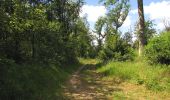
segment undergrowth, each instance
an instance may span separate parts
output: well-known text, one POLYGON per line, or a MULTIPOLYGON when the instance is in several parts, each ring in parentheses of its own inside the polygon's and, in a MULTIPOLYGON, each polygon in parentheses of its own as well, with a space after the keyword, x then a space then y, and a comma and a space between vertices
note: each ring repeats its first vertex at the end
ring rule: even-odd
POLYGON ((61 88, 64 83, 64 82, 72 72, 74 72, 80 65, 81 64, 67 65, 60 67, 53 64, 49 65, 51 64, 25 64, 19 65, 12 62, 7 62, 9 63, 0 63, 0 76, 1 74, 0 83, 0 99, 3 100, 55 100, 56 98, 60 99, 61 98, 62 100, 62 90, 61 88))
POLYGON ((122 82, 127 81, 140 85, 144 85, 147 89, 155 91, 170 91, 170 66, 164 65, 150 65, 143 61, 135 61, 133 62, 110 62, 107 64, 99 68, 98 69, 97 71, 108 77, 119 78, 122 82))

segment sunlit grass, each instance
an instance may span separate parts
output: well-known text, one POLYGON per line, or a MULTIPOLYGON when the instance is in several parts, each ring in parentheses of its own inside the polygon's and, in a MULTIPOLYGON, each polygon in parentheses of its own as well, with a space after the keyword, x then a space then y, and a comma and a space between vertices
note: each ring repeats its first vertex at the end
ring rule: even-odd
POLYGON ((85 65, 86 64, 97 64, 101 62, 100 60, 96 59, 92 59, 88 58, 90 59, 85 58, 87 59, 83 58, 78 58, 80 63, 85 65))
POLYGON ((106 76, 108 77, 119 78, 122 82, 125 81, 132 82, 136 84, 138 84, 145 85, 147 89, 158 91, 162 91, 167 90, 165 91, 170 91, 170 66, 162 65, 150 65, 143 61, 137 61, 133 62, 110 62, 104 66, 103 66, 97 70, 98 72, 102 73, 106 76))

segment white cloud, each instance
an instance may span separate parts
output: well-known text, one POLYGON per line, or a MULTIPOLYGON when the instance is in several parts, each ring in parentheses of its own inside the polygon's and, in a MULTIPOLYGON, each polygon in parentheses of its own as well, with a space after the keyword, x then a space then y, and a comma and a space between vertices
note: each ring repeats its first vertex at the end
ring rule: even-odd
POLYGON ((132 23, 132 20, 130 15, 128 15, 122 26, 121 25, 120 30, 124 33, 128 31, 131 27, 132 23))
POLYGON ((158 29, 164 29, 164 27, 165 27, 163 23, 158 23, 157 26, 158 29))
POLYGON ((138 12, 138 10, 136 9, 134 9, 129 12, 132 14, 137 14, 138 12))
MULTIPOLYGON (((162 1, 160 2, 153 2, 146 6, 144 6, 144 11, 146 15, 149 15, 149 18, 154 19, 152 20, 157 19, 161 19, 165 17, 170 17, 169 8, 170 10, 170 1, 162 1)), ((132 9, 130 13, 133 14, 137 14, 138 12, 138 10, 137 9, 133 9, 133 11, 132 9)))
MULTIPOLYGON (((163 1, 159 2, 153 2, 146 6, 144 6, 144 8, 145 16, 149 17, 151 20, 155 20, 157 25, 158 30, 159 29, 163 29, 164 27, 162 20, 162 19, 166 18, 170 18, 170 12, 169 14, 170 5, 170 1, 163 1)), ((138 10, 136 9, 133 10, 132 9, 130 13, 134 15, 138 13, 138 10)))
POLYGON ((104 16, 106 12, 106 8, 103 6, 98 6, 88 5, 84 5, 82 8, 82 12, 80 14, 81 18, 82 17, 87 14, 87 20, 90 22, 96 22, 97 20, 100 16, 104 16))
POLYGON ((129 14, 123 24, 123 27, 130 27, 131 23, 132 24, 131 20, 131 16, 129 14))
POLYGON ((145 12, 145 14, 148 14, 149 15, 151 19, 161 19, 165 17, 170 17, 169 8, 170 10, 170 1, 161 1, 163 2, 158 2, 156 3, 152 2, 149 6, 145 6, 144 8, 145 12))

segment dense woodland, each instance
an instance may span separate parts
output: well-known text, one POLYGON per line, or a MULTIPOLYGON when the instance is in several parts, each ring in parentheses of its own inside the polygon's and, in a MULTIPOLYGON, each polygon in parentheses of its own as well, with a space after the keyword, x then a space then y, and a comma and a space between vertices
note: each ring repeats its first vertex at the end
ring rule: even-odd
MULTIPOLYGON (((130 10, 130 5, 129 0, 102 0, 99 2, 107 8, 107 14, 99 18, 95 24, 94 30, 91 30, 86 16, 80 18, 81 7, 85 4, 84 0, 0 0, 0 99, 5 100, 58 100, 61 95, 61 84, 67 79, 69 75, 82 65, 79 61, 80 58, 91 58, 99 59, 105 66, 98 72, 102 72, 106 71, 108 66, 116 64, 123 66, 128 66, 127 70, 132 69, 131 66, 140 66, 135 62, 144 62, 148 66, 155 67, 167 74, 161 79, 165 78, 163 88, 159 86, 159 82, 151 79, 146 81, 146 84, 149 88, 159 90, 170 90, 170 80, 169 75, 170 71, 169 67, 170 61, 170 33, 168 24, 162 32, 158 33, 154 27, 154 21, 144 18, 143 5, 142 0, 137 0, 139 13, 139 19, 134 26, 134 30, 124 33, 119 29, 123 24, 130 10), (135 35, 136 40, 133 39, 135 35)), ((138 76, 137 82, 140 84, 144 84, 145 80, 138 76)), ((118 75, 125 75, 129 72, 125 72, 120 73, 116 73, 109 72, 109 74, 118 75)), ((121 67, 117 69, 114 67, 107 70, 121 70, 121 67)), ((131 74, 133 73, 137 74, 134 70, 131 74)), ((164 21, 168 23, 168 20, 164 21)))

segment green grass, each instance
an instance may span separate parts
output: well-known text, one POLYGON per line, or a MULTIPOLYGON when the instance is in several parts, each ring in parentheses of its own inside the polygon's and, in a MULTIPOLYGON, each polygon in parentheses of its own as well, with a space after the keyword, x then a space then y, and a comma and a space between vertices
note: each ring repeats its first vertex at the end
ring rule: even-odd
POLYGON ((69 75, 73 72, 79 67, 82 65, 78 64, 70 65, 61 66, 61 67, 51 64, 52 65, 38 64, 26 64, 18 65, 14 63, 10 63, 12 64, 5 65, 0 67, 1 76, 0 85, 0 99, 7 100, 13 100, 11 99, 18 100, 53 100, 62 98, 62 85, 64 85, 65 80, 67 80, 69 75))
POLYGON ((98 64, 102 62, 98 59, 89 59, 91 58, 87 59, 83 58, 79 58, 79 62, 82 64, 98 64))
POLYGON ((103 66, 98 69, 98 72, 102 73, 106 76, 108 77, 119 78, 122 82, 126 81, 141 85, 145 85, 146 88, 150 90, 159 91, 170 91, 170 66, 162 65, 150 65, 143 61, 137 61, 133 62, 110 62, 107 64, 103 66))
POLYGON ((124 96, 124 93, 120 92, 116 93, 114 93, 114 96, 112 100, 127 100, 127 97, 124 96))

